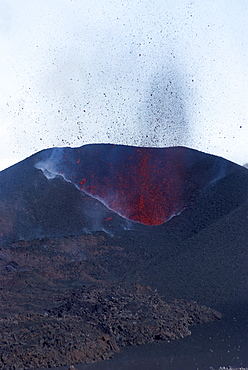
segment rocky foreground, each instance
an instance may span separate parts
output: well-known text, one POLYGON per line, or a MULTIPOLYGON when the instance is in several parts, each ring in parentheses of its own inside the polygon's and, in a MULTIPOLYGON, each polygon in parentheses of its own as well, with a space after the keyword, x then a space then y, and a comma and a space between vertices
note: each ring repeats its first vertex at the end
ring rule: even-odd
MULTIPOLYGON (((0 297, 1 304, 0 317, 0 369, 28 369, 42 367, 52 367, 71 364, 96 362, 108 358, 127 345, 137 345, 159 341, 169 341, 190 335, 189 326, 196 324, 220 319, 221 315, 216 311, 196 303, 178 299, 168 301, 149 286, 144 286, 133 278, 126 278, 138 261, 135 254, 112 242, 102 234, 62 238, 38 240, 27 242, 17 242, 0 248, 0 276, 1 280, 0 297)), ((138 262, 142 265, 142 256, 138 262)))

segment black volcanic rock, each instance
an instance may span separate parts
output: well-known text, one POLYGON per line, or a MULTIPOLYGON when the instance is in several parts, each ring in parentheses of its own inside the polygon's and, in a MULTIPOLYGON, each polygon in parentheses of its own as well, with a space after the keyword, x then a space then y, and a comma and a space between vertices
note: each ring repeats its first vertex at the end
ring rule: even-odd
POLYGON ((149 286, 145 287, 138 283, 125 284, 124 277, 143 258, 138 249, 135 254, 108 242, 111 237, 103 233, 96 234, 28 241, 19 241, 0 248, 0 278, 1 282, 0 297, 1 306, 0 315, 0 369, 6 370, 19 369, 31 369, 42 366, 56 366, 79 362, 88 363, 110 358, 115 353, 127 346, 157 342, 167 342, 190 335, 189 327, 201 323, 212 322, 221 318, 221 314, 217 311, 198 304, 194 301, 176 300, 168 302, 149 286))

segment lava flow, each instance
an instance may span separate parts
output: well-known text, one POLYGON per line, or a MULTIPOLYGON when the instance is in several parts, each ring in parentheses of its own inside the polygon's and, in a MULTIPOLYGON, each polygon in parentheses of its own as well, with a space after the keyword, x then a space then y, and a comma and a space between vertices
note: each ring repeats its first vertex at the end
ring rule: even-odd
MULTIPOLYGON (((212 163, 211 156, 182 147, 162 148, 149 148, 107 144, 92 144, 76 148, 66 148, 56 149, 56 160, 53 164, 53 173, 63 176, 65 180, 72 183, 83 192, 99 200, 110 209, 124 217, 146 225, 160 225, 181 212, 187 205, 195 194, 220 175, 220 168, 212 163), (200 177, 198 171, 202 171, 200 177)), ((49 168, 43 164, 46 170, 49 168)))

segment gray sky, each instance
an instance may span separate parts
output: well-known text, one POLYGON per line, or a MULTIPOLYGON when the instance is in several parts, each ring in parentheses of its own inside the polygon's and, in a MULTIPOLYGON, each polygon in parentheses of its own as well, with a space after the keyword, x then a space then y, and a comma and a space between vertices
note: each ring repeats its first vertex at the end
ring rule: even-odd
POLYGON ((42 149, 54 146, 76 146, 96 142, 110 142, 134 145, 157 146, 184 145, 224 157, 241 164, 248 162, 248 6, 247 0, 122 0, 0 0, 0 146, 0 170, 42 149))

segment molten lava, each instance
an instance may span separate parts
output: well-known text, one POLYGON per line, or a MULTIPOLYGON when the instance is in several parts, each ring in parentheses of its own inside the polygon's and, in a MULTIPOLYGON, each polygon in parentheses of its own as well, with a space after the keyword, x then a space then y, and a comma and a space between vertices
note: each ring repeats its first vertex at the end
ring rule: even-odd
POLYGON ((143 148, 104 144, 92 144, 73 149, 64 147, 63 153, 57 165, 57 170, 66 180, 71 182, 87 194, 101 201, 110 209, 127 218, 148 225, 160 225, 179 213, 183 210, 197 190, 206 185, 206 174, 202 172, 202 178, 195 181, 191 175, 193 167, 198 164, 204 154, 199 152, 197 156, 192 156, 192 152, 183 147, 163 148, 143 148))

